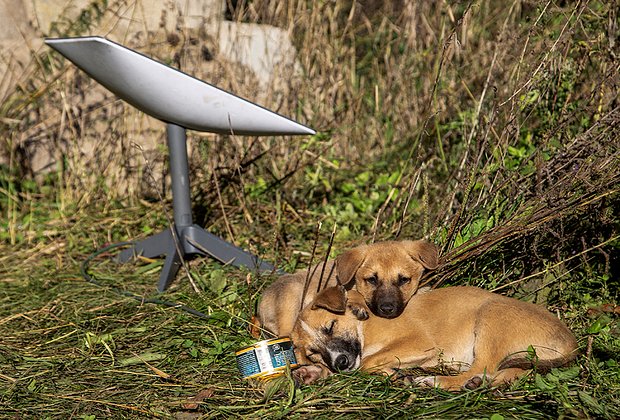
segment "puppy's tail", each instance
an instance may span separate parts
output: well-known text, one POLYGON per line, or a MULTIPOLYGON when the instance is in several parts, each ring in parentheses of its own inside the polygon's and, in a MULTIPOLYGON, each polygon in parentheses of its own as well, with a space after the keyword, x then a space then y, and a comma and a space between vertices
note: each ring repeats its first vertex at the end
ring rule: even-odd
POLYGON ((534 369, 541 372, 547 372, 553 368, 562 366, 567 364, 576 358, 578 353, 576 350, 567 355, 563 355, 559 353, 557 357, 551 358, 540 358, 536 356, 536 352, 530 351, 525 351, 512 354, 508 356, 502 361, 498 367, 498 370, 513 368, 518 368, 526 370, 530 369, 534 369))

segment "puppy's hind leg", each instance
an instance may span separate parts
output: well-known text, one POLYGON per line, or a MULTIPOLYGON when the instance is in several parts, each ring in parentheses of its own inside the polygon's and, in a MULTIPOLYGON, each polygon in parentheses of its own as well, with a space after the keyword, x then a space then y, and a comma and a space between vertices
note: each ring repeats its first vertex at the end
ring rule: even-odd
MULTIPOLYGON (((423 385, 439 387, 447 390, 474 389, 486 383, 495 383, 495 379, 498 374, 498 367, 506 354, 508 353, 504 347, 504 337, 497 333, 497 329, 493 322, 493 317, 483 317, 478 321, 473 333, 474 337, 473 344, 473 351, 474 359, 468 370, 453 376, 441 376, 418 378, 417 382, 423 385)), ((511 374, 517 374, 511 369, 506 369, 507 372, 503 373, 499 380, 509 379, 511 374)))
POLYGON ((491 383, 492 386, 498 386, 511 383, 524 376, 528 373, 528 371, 520 368, 508 368, 506 369, 502 369, 498 371, 496 375, 493 376, 491 383))
POLYGON ((481 374, 473 376, 463 384, 463 388, 472 390, 480 387, 484 385, 489 386, 497 386, 509 384, 513 382, 527 373, 527 371, 519 368, 512 368, 508 369, 499 370, 495 375, 491 376, 486 374, 481 374))
POLYGON ((470 371, 469 371, 453 376, 433 376, 419 377, 414 379, 414 382, 420 385, 425 386, 442 388, 442 389, 455 391, 465 389, 474 389, 480 386, 487 381, 487 376, 484 374, 476 374, 470 371))

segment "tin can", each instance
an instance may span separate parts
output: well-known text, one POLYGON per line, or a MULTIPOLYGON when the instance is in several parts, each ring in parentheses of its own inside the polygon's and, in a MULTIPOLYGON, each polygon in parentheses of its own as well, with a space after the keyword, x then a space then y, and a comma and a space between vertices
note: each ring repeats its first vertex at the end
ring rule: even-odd
POLYGON ((250 347, 240 350, 235 353, 238 367, 244 379, 254 379, 267 380, 284 374, 287 367, 294 368, 298 366, 294 353, 292 341, 287 337, 282 337, 276 339, 264 340, 256 343, 250 347))

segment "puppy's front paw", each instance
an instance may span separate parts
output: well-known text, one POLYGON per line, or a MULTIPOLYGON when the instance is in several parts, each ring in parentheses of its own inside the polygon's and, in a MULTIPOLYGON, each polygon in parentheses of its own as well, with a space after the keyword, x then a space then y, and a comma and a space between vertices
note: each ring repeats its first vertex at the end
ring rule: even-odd
POLYGON ((292 376, 295 383, 298 386, 305 384, 310 384, 317 381, 323 377, 327 376, 324 371, 322 367, 318 365, 306 365, 298 368, 292 372, 292 376))
POLYGON ((366 320, 369 318, 369 314, 367 309, 363 306, 362 306, 355 304, 349 304, 348 306, 351 311, 355 316, 357 319, 361 321, 366 320))
POLYGON ((416 377, 412 379, 413 383, 420 386, 431 387, 438 387, 439 385, 436 377, 434 376, 426 376, 422 377, 416 377))
POLYGON ((366 305, 364 297, 360 293, 355 290, 347 291, 346 298, 347 296, 347 308, 355 315, 357 319, 362 321, 369 318, 369 311, 366 305))

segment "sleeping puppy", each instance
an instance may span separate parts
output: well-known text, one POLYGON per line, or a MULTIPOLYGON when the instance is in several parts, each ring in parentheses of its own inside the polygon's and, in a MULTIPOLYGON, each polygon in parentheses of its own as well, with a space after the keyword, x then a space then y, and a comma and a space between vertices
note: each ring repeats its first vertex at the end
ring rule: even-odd
MULTIPOLYGON (((410 299, 417 291, 420 279, 424 271, 436 269, 438 262, 438 250, 433 244, 423 240, 415 241, 389 241, 359 246, 342 254, 335 259, 320 263, 307 270, 302 270, 282 276, 265 290, 258 307, 259 326, 277 336, 284 336, 289 334, 301 309, 313 300, 319 290, 324 288, 342 284, 348 289, 355 289, 362 295, 366 304, 375 315, 386 318, 394 318, 400 315, 410 299), (307 277, 308 285, 304 294, 307 277)), ((354 306, 353 311, 358 312, 354 306)))
POLYGON ((560 320, 542 307, 496 294, 474 287, 448 287, 417 294, 412 297, 401 316, 391 320, 370 315, 367 320, 361 321, 346 308, 353 303, 363 304, 364 299, 354 291, 347 292, 342 286, 324 289, 300 314, 291 334, 298 362, 313 365, 299 367, 293 374, 299 383, 310 383, 333 372, 359 369, 393 375, 400 369, 409 367, 430 368, 446 368, 455 372, 455 376, 426 376, 413 378, 415 383, 452 390, 477 387, 484 383, 495 385, 511 382, 525 374, 532 368, 546 369, 563 365, 575 358, 577 353, 577 343, 573 334, 560 320))

